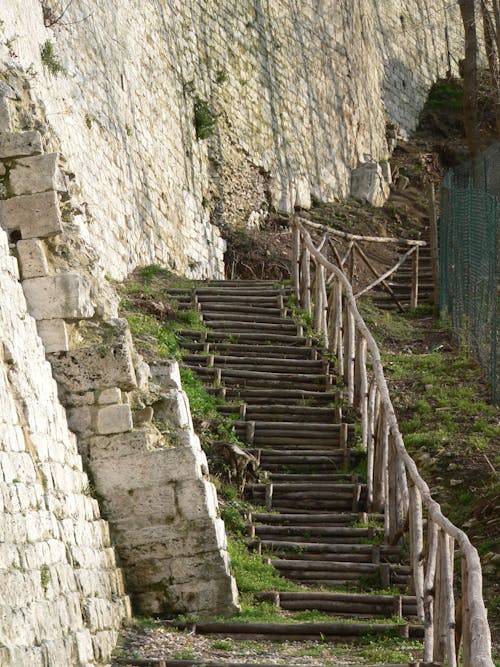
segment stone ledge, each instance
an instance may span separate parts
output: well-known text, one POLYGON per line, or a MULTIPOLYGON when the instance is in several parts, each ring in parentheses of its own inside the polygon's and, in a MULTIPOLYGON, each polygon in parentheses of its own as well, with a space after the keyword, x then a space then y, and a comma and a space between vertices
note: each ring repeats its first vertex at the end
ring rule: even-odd
POLYGON ((41 136, 38 131, 28 131, 23 133, 2 132, 0 135, 0 159, 29 156, 36 155, 42 153, 41 136))
POLYGON ((59 234, 62 230, 62 224, 57 193, 53 191, 29 195, 23 195, 0 201, 0 226, 7 231, 19 230, 23 239, 38 238, 43 238, 59 234))

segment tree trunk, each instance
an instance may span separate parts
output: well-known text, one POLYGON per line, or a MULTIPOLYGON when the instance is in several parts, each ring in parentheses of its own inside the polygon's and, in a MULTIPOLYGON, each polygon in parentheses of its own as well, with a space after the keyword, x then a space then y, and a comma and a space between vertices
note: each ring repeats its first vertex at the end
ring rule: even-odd
POLYGON ((496 11, 498 17, 498 1, 494 0, 493 9, 491 6, 491 0, 481 0, 481 11, 482 11, 485 46, 489 66, 492 89, 496 126, 496 135, 500 138, 500 74, 499 51, 500 36, 497 31, 495 25, 495 13, 494 4, 496 3, 497 7, 496 11))
POLYGON ((477 96, 478 87, 477 82, 477 33, 476 26, 475 5, 474 0, 459 0, 460 10, 464 27, 465 41, 464 84, 464 118, 466 138, 470 156, 474 157, 479 151, 478 113, 477 96))

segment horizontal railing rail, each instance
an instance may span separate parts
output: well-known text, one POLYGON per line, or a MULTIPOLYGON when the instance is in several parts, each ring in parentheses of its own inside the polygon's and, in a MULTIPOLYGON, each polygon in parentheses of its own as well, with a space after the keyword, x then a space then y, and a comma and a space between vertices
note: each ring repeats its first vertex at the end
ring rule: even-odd
POLYGON ((406 261, 411 262, 410 289, 410 300, 409 307, 413 310, 418 306, 419 284, 419 249, 428 245, 425 241, 413 239, 404 239, 393 237, 377 237, 357 235, 344 232, 316 223, 301 217, 295 218, 305 229, 309 229, 313 234, 322 233, 321 249, 326 248, 332 252, 334 262, 342 271, 346 272, 352 286, 355 276, 355 267, 359 264, 363 264, 365 268, 374 278, 373 282, 358 287, 356 297, 366 294, 378 286, 382 287, 390 296, 399 310, 403 311, 404 307, 395 292, 387 281, 406 261), (408 249, 396 262, 392 267, 384 271, 377 270, 374 264, 369 258, 361 245, 366 244, 383 244, 408 249), (335 239, 341 239, 347 243, 347 250, 342 258, 335 243, 335 239))
POLYGON ((445 517, 406 449, 390 396, 378 346, 358 310, 352 287, 344 272, 325 257, 322 251, 326 244, 324 238, 317 247, 302 221, 296 217, 293 221, 293 280, 297 304, 309 313, 326 349, 335 356, 339 374, 345 381, 347 403, 360 411, 362 426, 362 441, 367 457, 367 498, 369 511, 384 513, 384 540, 390 544, 396 544, 408 529, 413 588, 417 599, 418 618, 425 628, 424 662, 446 662, 449 667, 455 667, 460 659, 465 667, 493 667, 490 630, 482 594, 482 572, 478 554, 465 533, 445 517), (459 573, 455 572, 455 542, 460 551, 461 563, 459 573), (455 605, 455 589, 460 592, 460 604, 455 605))

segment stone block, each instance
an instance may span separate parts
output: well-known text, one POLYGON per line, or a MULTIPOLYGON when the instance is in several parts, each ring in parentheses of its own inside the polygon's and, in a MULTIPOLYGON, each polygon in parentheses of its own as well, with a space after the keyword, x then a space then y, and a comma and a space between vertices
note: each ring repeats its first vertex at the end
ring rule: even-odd
POLYGON ((178 362, 174 361, 161 361, 161 362, 150 363, 151 374, 154 382, 165 389, 182 389, 179 367, 178 362))
POLYGON ((97 433, 104 435, 109 434, 121 433, 131 430, 133 426, 131 410, 129 404, 122 404, 107 406, 98 410, 96 415, 95 426, 97 433))
POLYGON ((0 226, 7 231, 20 230, 23 239, 32 238, 42 238, 56 235, 62 231, 62 224, 57 195, 54 191, 30 195, 23 195, 0 201, 0 226))
POLYGON ((94 313, 94 308, 90 300, 90 291, 88 283, 79 275, 70 273, 23 280, 22 285, 28 305, 28 311, 36 320, 57 319, 73 319, 90 318, 94 313))
POLYGON ((378 162, 372 161, 361 165, 352 171, 351 176, 351 196, 359 200, 364 201, 375 207, 383 206, 390 193, 390 185, 384 175, 384 169, 378 162))
POLYGON ((97 392, 97 404, 104 405, 117 404, 121 402, 121 398, 122 392, 118 387, 113 387, 97 392))
POLYGON ((29 131, 20 133, 6 132, 0 133, 0 159, 37 155, 42 152, 41 136, 38 131, 29 131))
POLYGON ((312 204, 310 188, 308 180, 306 177, 297 179, 295 186, 295 202, 294 204, 295 208, 310 209, 312 204))
POLYGON ((71 430, 76 433, 87 433, 91 432, 92 416, 91 409, 87 406, 83 406, 78 408, 74 408, 67 410, 67 415, 68 425, 71 430))
POLYGON ((66 192, 67 188, 64 177, 58 166, 58 159, 59 157, 57 153, 51 153, 19 159, 10 170, 9 175, 9 185, 11 194, 16 195, 23 195, 46 192, 50 190, 62 192, 66 192))
POLYGON ((50 353, 63 351, 67 351, 69 347, 67 329, 65 322, 61 319, 55 319, 51 320, 37 320, 37 327, 38 333, 43 342, 46 353, 50 353))
POLYGON ((22 279, 47 276, 49 272, 48 263, 43 242, 37 239, 19 240, 16 244, 22 279))
POLYGON ((105 344, 92 346, 67 352, 56 353, 50 357, 53 373, 56 380, 68 393, 80 393, 105 387, 114 386, 126 391, 130 391, 136 387, 136 382, 129 338, 120 335, 105 344))
POLYGON ((0 96, 0 132, 9 132, 10 128, 10 113, 8 103, 5 98, 0 96))

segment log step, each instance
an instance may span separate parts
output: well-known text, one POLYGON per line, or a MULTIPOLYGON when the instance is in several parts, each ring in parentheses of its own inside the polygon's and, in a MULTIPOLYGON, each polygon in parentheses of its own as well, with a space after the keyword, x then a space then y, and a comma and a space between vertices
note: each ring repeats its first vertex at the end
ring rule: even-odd
POLYGON ((284 343, 287 345, 307 346, 308 341, 307 337, 294 334, 272 333, 273 332, 264 333, 260 333, 245 331, 204 331, 183 329, 179 338, 181 342, 187 339, 193 340, 201 340, 211 342, 216 342, 228 340, 233 343, 237 341, 242 342, 260 342, 264 346, 269 343, 284 343))
POLYGON ((307 369, 311 373, 316 372, 320 374, 327 372, 329 364, 321 360, 301 359, 303 360, 289 360, 281 358, 257 357, 246 357, 215 354, 208 354, 204 355, 196 354, 185 354, 182 359, 187 363, 195 363, 201 365, 206 365, 210 362, 221 368, 230 367, 230 368, 251 370, 257 368, 262 369, 262 365, 264 365, 278 369, 283 369, 282 372, 292 372, 291 369, 296 373, 296 369, 307 369))
MULTIPOLYGON (((134 667, 324 667, 321 665, 315 665, 311 664, 303 665, 284 663, 260 663, 250 662, 241 663, 235 662, 207 661, 203 659, 181 660, 171 659, 167 656, 152 658, 144 658, 115 656, 113 659, 113 665, 126 665, 134 667)), ((414 662, 416 663, 380 664, 372 665, 350 664, 349 667, 443 667, 438 663, 432 663, 414 662)), ((337 664, 329 663, 329 667, 345 667, 345 665, 337 664)))
POLYGON ((350 642, 355 641, 361 637, 379 634, 386 635, 390 632, 399 637, 422 636, 422 629, 415 625, 418 632, 406 624, 352 623, 245 623, 230 622, 182 623, 174 622, 169 625, 203 635, 214 634, 245 639, 261 639, 275 641, 337 641, 350 642))
POLYGON ((265 346, 257 344, 242 344, 226 342, 211 342, 207 343, 199 342, 190 342, 186 341, 182 343, 184 348, 195 352, 214 353, 222 355, 229 355, 251 357, 262 357, 264 352, 267 359, 311 359, 316 356, 316 349, 312 347, 300 347, 294 346, 265 344, 265 346))
MULTIPOLYGON (((359 513, 318 513, 312 516, 308 514, 294 514, 259 512, 252 512, 249 516, 249 521, 257 523, 262 523, 282 525, 297 525, 304 524, 308 525, 337 526, 344 524, 350 525, 358 521, 366 520, 366 515, 359 513)), ((382 515, 370 515, 370 519, 375 517, 378 519, 382 515)))

